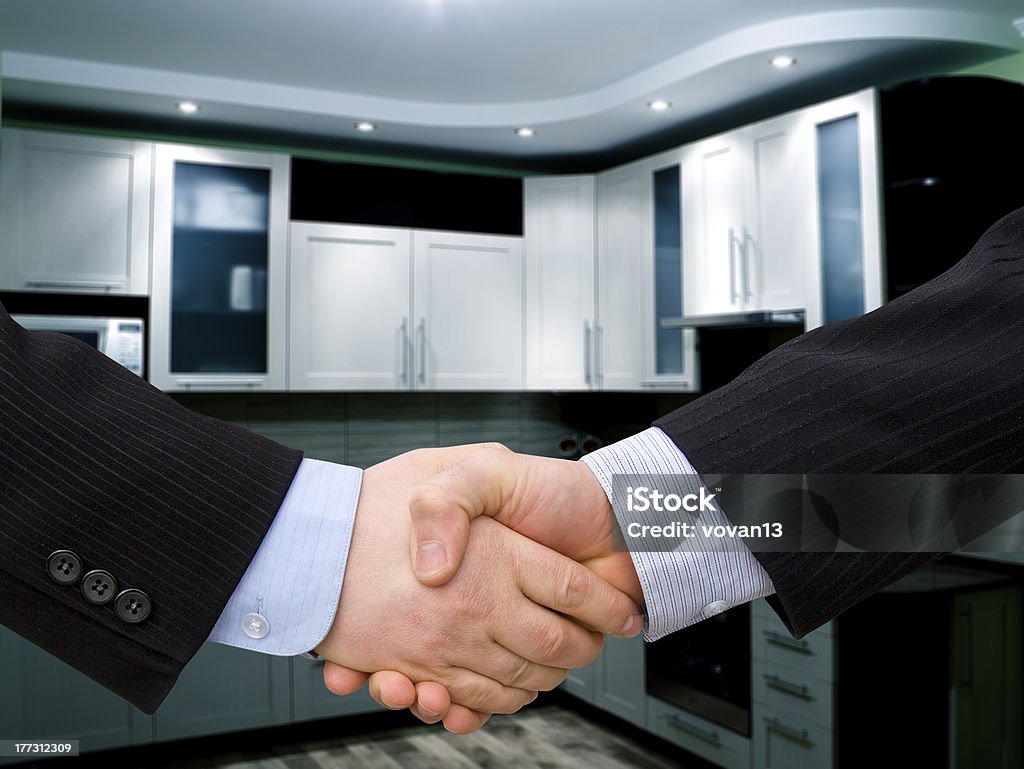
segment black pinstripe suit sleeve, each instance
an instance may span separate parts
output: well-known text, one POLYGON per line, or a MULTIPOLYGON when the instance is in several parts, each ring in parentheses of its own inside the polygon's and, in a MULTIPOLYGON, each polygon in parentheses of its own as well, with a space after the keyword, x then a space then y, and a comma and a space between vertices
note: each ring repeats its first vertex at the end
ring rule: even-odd
POLYGON ((62 335, 24 332, 0 306, 0 622, 151 714, 159 706, 184 666, 203 643, 255 553, 282 502, 302 455, 242 429, 192 413, 88 346, 62 335), (70 549, 82 558, 86 570, 98 568, 111 572, 121 587, 145 590, 153 602, 152 614, 141 624, 127 624, 117 617, 111 605, 95 606, 85 601, 78 587, 58 586, 47 577, 47 555, 58 549, 70 549))
MULTIPOLYGON (((775 350, 725 386, 657 421, 701 473, 1007 473, 1024 471, 1024 214, 1022 208, 996 223, 961 262, 929 283, 865 316, 816 329, 775 350)), ((757 553, 778 591, 771 601, 794 635, 803 635, 859 600, 941 554, 934 553, 806 554, 757 553)))

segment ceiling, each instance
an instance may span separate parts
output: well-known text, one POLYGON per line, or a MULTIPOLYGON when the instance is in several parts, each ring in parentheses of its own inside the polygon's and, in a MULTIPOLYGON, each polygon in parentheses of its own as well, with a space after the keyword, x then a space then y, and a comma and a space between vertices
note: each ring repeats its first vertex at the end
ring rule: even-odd
POLYGON ((1021 0, 489 0, 1 0, 0 15, 4 109, 6 116, 154 126, 177 133, 275 137, 364 152, 479 159, 524 167, 617 157, 709 130, 859 88, 952 69, 1024 49, 1024 40, 1012 22, 1024 16, 1021 0), (797 57, 796 66, 775 70, 767 61, 779 52, 797 57), (190 117, 175 112, 182 99, 196 100, 202 109, 190 117), (656 114, 645 105, 654 98, 670 99, 673 108, 656 114), (353 124, 364 119, 378 124, 375 133, 357 134, 353 124), (521 125, 535 128, 536 136, 523 140, 512 132, 521 125))

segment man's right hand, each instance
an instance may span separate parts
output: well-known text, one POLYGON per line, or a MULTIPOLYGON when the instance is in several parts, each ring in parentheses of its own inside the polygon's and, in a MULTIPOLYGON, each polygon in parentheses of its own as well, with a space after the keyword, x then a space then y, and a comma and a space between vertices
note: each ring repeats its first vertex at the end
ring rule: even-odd
MULTIPOLYGON (((460 570, 473 518, 486 514, 527 537, 582 562, 639 604, 643 593, 629 554, 612 550, 615 521, 608 499, 593 473, 584 463, 517 454, 498 444, 482 444, 462 453, 460 459, 418 487, 409 502, 414 533, 411 556, 421 583, 441 586, 460 570)), ((432 722, 443 719, 447 727, 456 731, 471 731, 487 721, 486 712, 474 712, 460 705, 452 705, 445 687, 427 682, 414 685, 404 676, 393 671, 380 671, 370 677, 370 692, 379 703, 392 708, 410 707, 421 720, 432 722)), ((366 677, 330 663, 325 669, 325 681, 333 692, 344 694, 356 690, 366 677)), ((639 629, 633 625, 618 631, 603 625, 603 631, 632 636, 639 629)))

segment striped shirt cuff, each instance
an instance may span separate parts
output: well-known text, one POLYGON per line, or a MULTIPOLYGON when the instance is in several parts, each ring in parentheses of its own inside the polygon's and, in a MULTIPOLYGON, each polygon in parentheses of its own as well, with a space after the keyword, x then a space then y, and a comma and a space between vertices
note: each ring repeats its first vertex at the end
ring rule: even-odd
POLYGON ((363 472, 357 468, 309 459, 303 459, 286 496, 255 556, 223 611, 208 640, 277 656, 300 655, 319 658, 309 651, 318 646, 331 628, 338 608, 363 472))
MULTIPOLYGON (((644 631, 645 640, 652 641, 751 600, 771 595, 776 592, 769 576, 746 546, 733 544, 717 550, 696 550, 679 548, 665 552, 635 551, 630 553, 643 590, 646 621, 644 631)), ((697 473, 685 456, 668 436, 658 428, 654 427, 585 456, 582 460, 592 470, 608 496, 623 532, 631 521, 651 525, 665 524, 664 512, 630 513, 630 521, 624 520, 613 499, 613 476, 619 475, 673 476, 681 494, 698 492, 697 473)), ((709 525, 730 524, 721 511, 701 512, 701 522, 709 525)))

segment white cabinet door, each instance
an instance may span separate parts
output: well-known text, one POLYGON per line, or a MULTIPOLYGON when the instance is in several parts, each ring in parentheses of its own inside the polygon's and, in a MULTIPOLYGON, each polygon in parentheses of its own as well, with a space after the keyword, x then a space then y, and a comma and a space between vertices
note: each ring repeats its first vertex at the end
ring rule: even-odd
POLYGON ((815 191, 813 137, 811 126, 804 113, 796 113, 758 124, 750 128, 750 143, 752 176, 748 189, 741 255, 740 282, 744 304, 748 309, 789 310, 806 307, 812 265, 818 254, 817 228, 813 214, 815 207, 815 191))
POLYGON ((152 145, 146 142, 10 129, 3 130, 0 152, 0 287, 16 290, 126 294, 146 295, 149 290, 149 254, 152 145))
POLYGON ((595 386, 593 342, 595 314, 595 181, 592 175, 527 178, 525 182, 525 250, 526 388, 547 390, 583 390, 595 386))
POLYGON ((411 239, 409 230, 296 222, 291 225, 289 321, 289 388, 293 390, 390 390, 410 388, 411 239))
POLYGON ((650 248, 649 228, 649 184, 647 163, 639 162, 598 174, 597 185, 598 214, 597 273, 599 318, 595 334, 596 358, 595 362, 597 383, 602 389, 613 390, 639 389, 641 383, 642 355, 646 342, 644 318, 644 263, 650 248))
POLYGON ((417 231, 414 235, 413 343, 415 351, 414 386, 418 389, 453 390, 515 390, 523 387, 523 266, 521 238, 426 231, 417 231))
POLYGON ((734 312, 744 309, 744 297, 741 282, 744 210, 744 171, 748 155, 748 142, 744 131, 737 131, 697 143, 688 153, 683 176, 692 180, 690 204, 684 204, 684 231, 689 230, 688 241, 693 247, 686 260, 685 293, 684 303, 687 315, 704 315, 734 312))
POLYGON ((151 382, 166 390, 279 390, 285 387, 286 367, 288 208, 290 166, 288 156, 175 145, 157 145, 155 152, 154 183, 153 291, 151 303, 151 382))

